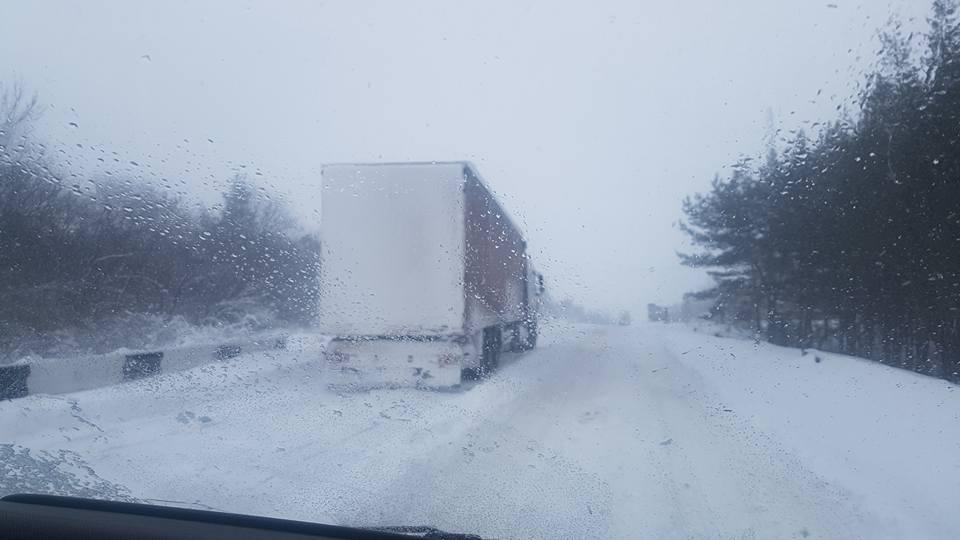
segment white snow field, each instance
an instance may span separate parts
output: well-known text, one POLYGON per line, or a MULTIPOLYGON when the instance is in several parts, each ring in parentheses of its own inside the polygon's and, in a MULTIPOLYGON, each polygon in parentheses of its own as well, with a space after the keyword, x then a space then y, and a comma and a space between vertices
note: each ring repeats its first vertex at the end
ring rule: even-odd
POLYGON ((415 524, 500 538, 959 538, 960 529, 960 390, 948 383, 850 357, 775 347, 739 339, 719 338, 684 326, 646 324, 629 327, 555 326, 546 331, 541 349, 504 360, 503 368, 489 380, 458 391, 434 392, 406 389, 350 391, 329 388, 319 367, 319 347, 241 355, 225 362, 121 385, 58 396, 35 395, 0 403, 0 494, 31 491, 106 497, 359 526, 415 524))

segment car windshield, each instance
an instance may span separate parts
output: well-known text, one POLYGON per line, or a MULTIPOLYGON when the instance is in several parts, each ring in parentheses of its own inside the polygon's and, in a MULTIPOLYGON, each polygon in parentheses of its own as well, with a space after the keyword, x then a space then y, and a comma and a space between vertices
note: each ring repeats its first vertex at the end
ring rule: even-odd
POLYGON ((960 63, 959 0, 481 2, 252 0, 51 2, 10 2, 3 8, 0 55, 0 494, 41 493, 231 512, 364 528, 427 527, 493 538, 960 538, 960 63))

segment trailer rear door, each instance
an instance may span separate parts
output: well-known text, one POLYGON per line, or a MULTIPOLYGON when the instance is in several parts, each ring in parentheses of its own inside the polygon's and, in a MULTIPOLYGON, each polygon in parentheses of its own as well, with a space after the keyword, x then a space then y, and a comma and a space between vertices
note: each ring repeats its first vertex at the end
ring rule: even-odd
POLYGON ((337 335, 413 335, 458 332, 463 324, 464 300, 462 279, 464 273, 463 164, 393 164, 351 165, 324 166, 322 196, 321 329, 337 335))

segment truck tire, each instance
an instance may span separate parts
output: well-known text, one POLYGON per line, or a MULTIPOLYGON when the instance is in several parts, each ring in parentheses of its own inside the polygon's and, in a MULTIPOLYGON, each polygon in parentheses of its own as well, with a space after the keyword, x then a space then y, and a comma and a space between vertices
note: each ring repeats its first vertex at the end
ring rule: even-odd
POLYGON ((540 334, 540 329, 537 325, 536 319, 535 319, 527 323, 527 350, 532 350, 537 348, 537 338, 540 334))
POLYGON ((522 335, 521 330, 523 327, 523 323, 517 322, 512 324, 509 326, 510 332, 510 337, 509 352, 519 353, 524 351, 527 349, 526 345, 527 341, 525 337, 522 335))
POLYGON ((537 344, 538 338, 538 327, 535 321, 528 324, 527 327, 527 331, 526 350, 531 350, 535 349, 537 344))
POLYGON ((525 332, 525 335, 522 340, 521 347, 521 351, 528 351, 533 349, 536 347, 538 336, 538 327, 535 319, 529 320, 529 319, 521 323, 525 332))
POLYGON ((482 359, 481 366, 482 374, 485 378, 493 373, 499 366, 500 351, 502 347, 502 335, 499 327, 488 327, 483 330, 482 359))

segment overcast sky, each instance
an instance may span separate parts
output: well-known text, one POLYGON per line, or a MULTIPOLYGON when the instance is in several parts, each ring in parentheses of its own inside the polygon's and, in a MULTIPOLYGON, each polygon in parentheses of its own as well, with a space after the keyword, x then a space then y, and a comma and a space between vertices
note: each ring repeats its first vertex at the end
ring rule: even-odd
POLYGON ((702 273, 681 267, 674 252, 688 248, 676 226, 683 196, 706 189, 712 177, 742 154, 760 155, 771 122, 788 130, 836 117, 836 107, 849 105, 866 66, 875 60, 877 30, 895 13, 910 25, 920 25, 929 11, 929 0, 739 1, 425 2, 162 1, 140 2, 7 2, 0 26, 0 81, 20 81, 38 93, 45 110, 35 133, 87 174, 124 171, 151 180, 164 177, 186 181, 184 191, 210 204, 226 178, 242 170, 284 192, 308 226, 316 217, 319 168, 329 162, 471 159, 522 227, 553 292, 605 310, 640 309, 647 302, 670 303, 710 282, 702 273), (117 152, 120 163, 95 161, 101 152, 117 152))

